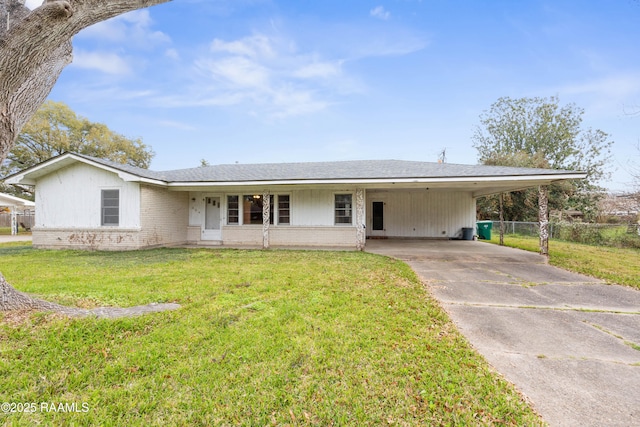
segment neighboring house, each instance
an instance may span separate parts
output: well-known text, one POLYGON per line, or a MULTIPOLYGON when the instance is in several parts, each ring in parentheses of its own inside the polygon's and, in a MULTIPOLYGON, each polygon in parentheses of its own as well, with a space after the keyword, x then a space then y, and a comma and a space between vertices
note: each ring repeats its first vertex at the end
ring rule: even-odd
POLYGON ((19 223, 18 218, 18 214, 19 209, 22 209, 24 215, 24 210, 28 208, 32 210, 35 205, 34 202, 10 195, 4 193, 0 193, 0 207, 8 208, 10 216, 10 224, 11 234, 13 235, 17 234, 18 230, 19 223))
POLYGON ((461 238, 463 228, 475 227, 476 197, 551 183, 560 180, 585 178, 585 173, 570 171, 388 160, 268 164, 238 164, 209 166, 162 172, 151 171, 73 153, 67 153, 8 177, 6 183, 35 185, 37 217, 33 232, 33 246, 44 248, 76 248, 120 250, 187 244, 247 245, 264 247, 285 246, 364 248, 366 238, 461 238))
POLYGON ((635 220, 640 214, 640 193, 631 193, 619 194, 609 193, 599 201, 599 208, 602 216, 609 217, 624 217, 635 220))

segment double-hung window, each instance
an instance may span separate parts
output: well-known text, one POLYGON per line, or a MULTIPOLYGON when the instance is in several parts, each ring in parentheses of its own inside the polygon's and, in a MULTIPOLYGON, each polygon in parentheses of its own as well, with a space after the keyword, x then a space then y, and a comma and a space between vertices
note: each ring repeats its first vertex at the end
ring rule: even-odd
POLYGON ((231 195, 227 197, 227 223, 236 225, 239 224, 239 196, 235 195, 231 195))
POLYGON ((101 190, 101 226, 119 226, 119 209, 120 205, 119 190, 117 189, 101 190))
POLYGON ((352 217, 353 213, 352 206, 352 194, 335 194, 335 224, 339 225, 342 224, 352 224, 352 217))
POLYGON ((290 195, 278 195, 278 225, 290 225, 290 195))

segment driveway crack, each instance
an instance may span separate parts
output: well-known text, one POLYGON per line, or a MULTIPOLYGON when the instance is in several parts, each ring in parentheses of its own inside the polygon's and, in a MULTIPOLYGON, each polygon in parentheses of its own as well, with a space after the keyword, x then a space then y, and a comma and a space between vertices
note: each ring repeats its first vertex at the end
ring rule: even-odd
POLYGON ((582 322, 586 324, 619 340, 626 345, 640 352, 640 345, 631 341, 620 335, 611 331, 600 325, 586 321, 582 322))
POLYGON ((632 311, 617 309, 597 309, 582 307, 572 307, 568 306, 564 307, 551 306, 535 305, 502 304, 477 303, 469 302, 445 301, 441 301, 445 304, 462 306, 481 307, 495 308, 516 309, 550 310, 555 311, 577 312, 600 313, 619 314, 636 315, 640 315, 640 311, 632 311))

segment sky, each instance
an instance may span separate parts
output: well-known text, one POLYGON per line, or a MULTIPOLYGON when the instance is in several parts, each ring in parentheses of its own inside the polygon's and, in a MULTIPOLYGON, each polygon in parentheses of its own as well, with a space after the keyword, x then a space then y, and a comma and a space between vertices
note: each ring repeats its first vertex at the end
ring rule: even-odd
MULTIPOLYGON (((175 0, 169 3, 139 10, 87 28, 74 38, 74 61, 63 72, 48 99, 64 102, 79 114, 130 138, 140 138, 154 150, 153 171, 197 167, 204 160, 211 164, 389 159, 435 161, 444 150, 447 163, 478 164, 478 155, 471 139, 483 113, 501 97, 558 97, 561 105, 573 103, 584 110, 582 127, 604 130, 613 141, 612 177, 602 184, 615 192, 631 189, 630 164, 640 162, 640 67, 640 0, 389 0, 385 1, 343 0, 175 0)), ((28 7, 38 7, 40 0, 27 0, 28 7)))

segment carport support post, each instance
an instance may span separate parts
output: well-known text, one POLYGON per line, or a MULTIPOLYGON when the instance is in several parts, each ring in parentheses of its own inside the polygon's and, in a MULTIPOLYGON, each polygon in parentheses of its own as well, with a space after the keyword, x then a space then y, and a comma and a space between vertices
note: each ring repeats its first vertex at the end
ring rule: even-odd
POLYGON ((549 253, 548 249, 549 247, 549 232, 548 209, 548 190, 547 186, 539 186, 538 189, 539 218, 539 226, 540 232, 539 236, 540 242, 540 254, 548 257, 549 253))
POLYGON ((263 249, 269 249, 269 238, 270 216, 270 195, 268 191, 264 191, 262 197, 263 206, 262 204, 263 228, 263 249))
POLYGON ((504 244, 504 212, 503 208, 504 200, 504 193, 500 193, 499 200, 499 219, 500 223, 499 238, 499 244, 503 246, 504 244))

